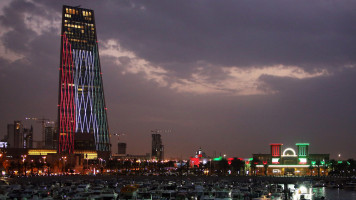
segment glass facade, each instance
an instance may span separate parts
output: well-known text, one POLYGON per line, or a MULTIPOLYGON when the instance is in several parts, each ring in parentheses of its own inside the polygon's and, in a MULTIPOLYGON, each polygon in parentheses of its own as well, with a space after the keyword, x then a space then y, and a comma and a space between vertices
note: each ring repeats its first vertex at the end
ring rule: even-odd
POLYGON ((61 46, 59 84, 58 116, 59 128, 59 142, 58 149, 59 153, 73 153, 76 146, 83 146, 78 143, 84 144, 93 140, 95 145, 88 145, 88 149, 94 148, 98 151, 110 151, 110 144, 106 110, 101 70, 97 40, 96 29, 93 10, 85 9, 77 7, 63 6, 61 40, 61 46), (81 136, 81 138, 87 138, 88 142, 77 140, 76 134, 81 135, 85 134, 86 137, 81 136))

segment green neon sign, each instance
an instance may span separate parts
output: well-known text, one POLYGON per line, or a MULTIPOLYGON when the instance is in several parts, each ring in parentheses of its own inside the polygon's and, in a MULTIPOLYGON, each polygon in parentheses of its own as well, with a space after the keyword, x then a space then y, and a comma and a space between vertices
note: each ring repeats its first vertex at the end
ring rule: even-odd
POLYGON ((220 157, 217 158, 213 158, 213 161, 221 161, 222 159, 221 155, 220 157))
POLYGON ((306 145, 305 146, 310 144, 308 143, 296 143, 297 147, 298 146, 304 145, 302 146, 306 145))

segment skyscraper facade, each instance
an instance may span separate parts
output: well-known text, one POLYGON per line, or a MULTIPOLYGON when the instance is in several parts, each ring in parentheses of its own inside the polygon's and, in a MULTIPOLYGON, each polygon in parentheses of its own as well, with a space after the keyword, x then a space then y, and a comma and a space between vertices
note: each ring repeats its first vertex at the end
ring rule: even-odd
POLYGON ((118 154, 125 155, 126 153, 126 147, 127 147, 126 143, 118 143, 118 154))
POLYGON ((20 122, 22 121, 14 121, 14 124, 8 124, 7 127, 7 140, 8 144, 7 144, 9 148, 24 148, 24 128, 22 123, 20 122))
POLYGON ((165 159, 164 158, 164 145, 162 145, 161 135, 159 134, 152 134, 152 155, 151 153, 152 159, 161 160, 165 159))
POLYGON ((27 129, 29 128, 24 128, 23 131, 24 144, 23 145, 24 148, 33 148, 33 127, 31 124, 31 128, 27 129))
POLYGON ((50 126, 49 127, 45 127, 45 138, 44 147, 47 149, 53 149, 55 145, 54 144, 55 128, 50 126))
POLYGON ((99 152, 110 152, 110 144, 105 101, 98 47, 94 14, 93 10, 86 9, 77 7, 63 6, 62 20, 61 41, 60 69, 59 80, 58 117, 58 130, 59 135, 58 144, 58 153, 73 153, 77 146, 81 147, 85 146, 90 150, 95 150, 99 152), (92 140, 94 144, 85 145, 92 140))

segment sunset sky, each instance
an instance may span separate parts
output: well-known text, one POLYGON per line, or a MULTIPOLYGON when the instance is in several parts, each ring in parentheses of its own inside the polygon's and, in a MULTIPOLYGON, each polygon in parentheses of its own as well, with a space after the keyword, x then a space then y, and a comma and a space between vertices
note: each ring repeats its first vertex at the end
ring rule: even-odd
MULTIPOLYGON (((91 1, 1 0, 0 8, 0 140, 5 136, 7 124, 17 120, 25 121, 25 117, 44 117, 56 121, 57 115, 60 49, 61 14, 63 5, 78 6, 94 10, 110 132, 115 133, 126 133, 119 140, 127 143, 127 154, 148 154, 151 150, 151 130, 159 129, 171 131, 162 135, 166 158, 189 158, 201 147, 209 156, 224 154, 230 157, 251 157, 253 153, 269 153, 269 143, 283 143, 285 148, 290 147, 295 148, 295 142, 310 142, 309 153, 330 153, 331 159, 341 154, 343 159, 356 158, 356 70, 356 1, 337 1, 322 0, 310 1, 262 1, 248 0, 234 1, 222 0, 122 1, 91 1)), ((34 124, 36 133, 35 140, 40 140, 40 125, 27 121, 25 125, 34 124)), ((113 151, 117 152, 117 138, 112 136, 113 151)))

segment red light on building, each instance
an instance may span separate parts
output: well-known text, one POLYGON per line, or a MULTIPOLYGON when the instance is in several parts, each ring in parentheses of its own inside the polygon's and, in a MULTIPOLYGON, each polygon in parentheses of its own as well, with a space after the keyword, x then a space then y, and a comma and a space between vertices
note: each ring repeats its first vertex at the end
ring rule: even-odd
POLYGON ((231 165, 231 164, 234 159, 235 158, 228 158, 227 161, 228 159, 228 164, 231 165))
POLYGON ((199 167, 200 161, 200 159, 198 158, 190 157, 190 161, 191 167, 195 166, 199 167))
POLYGON ((274 144, 270 144, 271 148, 271 153, 272 157, 280 157, 281 155, 281 146, 284 144, 278 143, 272 143, 274 144))

